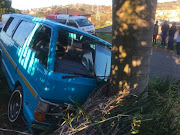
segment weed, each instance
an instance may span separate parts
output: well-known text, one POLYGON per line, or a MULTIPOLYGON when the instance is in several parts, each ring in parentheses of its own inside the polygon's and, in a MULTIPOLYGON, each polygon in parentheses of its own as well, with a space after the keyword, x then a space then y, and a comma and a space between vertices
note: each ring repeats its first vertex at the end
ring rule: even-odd
MULTIPOLYGON (((84 105, 83 107, 76 103, 82 115, 73 116, 78 119, 78 122, 73 119, 74 123, 73 130, 70 128, 63 133, 84 134, 108 134, 106 135, 113 134, 136 134, 149 135, 154 134, 152 135, 167 134, 179 134, 180 130, 180 80, 176 81, 168 77, 164 79, 158 78, 152 78, 149 83, 148 87, 138 96, 126 96, 119 102, 116 101, 115 97, 105 100, 105 98, 99 102, 97 98, 95 103, 94 101, 94 107, 89 110, 89 112, 86 111, 86 106, 84 105), (147 94, 148 91, 148 95, 147 98, 143 98, 144 94, 147 94), (98 104, 102 105, 98 111, 98 104), (112 101, 109 105, 109 101, 112 101)), ((72 121, 69 122, 72 124, 72 121)))

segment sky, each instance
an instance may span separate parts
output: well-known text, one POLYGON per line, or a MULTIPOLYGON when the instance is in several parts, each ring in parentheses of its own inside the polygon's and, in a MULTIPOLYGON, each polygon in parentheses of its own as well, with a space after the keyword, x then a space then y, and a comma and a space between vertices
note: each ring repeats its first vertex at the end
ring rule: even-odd
POLYGON ((177 0, 158 0, 159 3, 166 2, 175 1, 177 0))
POLYGON ((13 8, 22 9, 29 9, 33 8, 46 7, 54 5, 61 5, 74 4, 79 3, 92 4, 107 5, 112 5, 112 0, 12 0, 12 6, 13 8))
MULTIPOLYGON (((25 9, 37 8, 44 7, 48 7, 54 5, 61 5, 74 4, 78 3, 83 4, 83 3, 86 4, 90 4, 94 5, 92 4, 105 5, 112 5, 112 0, 12 0, 12 7, 18 9, 22 10, 25 9)), ((174 1, 176 0, 158 0, 158 2, 163 2, 174 1)))

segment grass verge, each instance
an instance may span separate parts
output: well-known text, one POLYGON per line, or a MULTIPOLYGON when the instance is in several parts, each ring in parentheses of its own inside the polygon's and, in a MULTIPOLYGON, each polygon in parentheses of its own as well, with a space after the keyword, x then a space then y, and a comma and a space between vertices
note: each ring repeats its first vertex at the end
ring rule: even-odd
POLYGON ((112 43, 112 34, 104 33, 97 33, 97 35, 96 36, 110 43, 112 43))
POLYGON ((178 81, 174 81, 173 79, 169 78, 162 79, 158 78, 154 78, 150 81, 149 85, 146 90, 148 91, 148 96, 147 98, 142 100, 142 98, 143 94, 141 94, 137 97, 131 99, 125 100, 128 102, 126 103, 118 103, 116 108, 110 111, 110 114, 106 116, 106 118, 110 118, 119 114, 123 114, 128 116, 126 117, 120 117, 117 119, 112 119, 109 121, 103 124, 101 128, 105 132, 103 133, 114 134, 133 134, 152 135, 167 134, 172 135, 176 134, 178 135, 180 132, 180 80, 178 81))
MULTIPOLYGON (((164 48, 164 46, 161 46, 161 40, 157 40, 157 42, 155 46, 153 43, 152 47, 157 48, 164 48)), ((176 51, 176 42, 174 40, 173 46, 173 50, 176 51)), ((167 42, 165 48, 167 48, 167 44, 168 46, 167 42)))
POLYGON ((67 130, 63 127, 61 129, 61 133, 84 134, 103 134, 108 135, 113 134, 122 135, 126 134, 157 135, 167 135, 165 134, 174 135, 178 135, 180 132, 180 80, 174 80, 168 77, 164 79, 158 78, 152 78, 149 83, 148 87, 138 96, 126 96, 120 99, 121 100, 116 100, 115 97, 109 98, 93 99, 87 104, 85 104, 89 106, 78 107, 77 112, 75 117, 73 114, 70 120, 66 120, 66 124, 67 130), (93 121, 93 122, 89 120, 89 115, 93 121), (147 95, 146 99, 143 95, 147 95), (85 114, 83 110, 87 111, 85 114), (93 100, 96 101, 92 104, 93 100))

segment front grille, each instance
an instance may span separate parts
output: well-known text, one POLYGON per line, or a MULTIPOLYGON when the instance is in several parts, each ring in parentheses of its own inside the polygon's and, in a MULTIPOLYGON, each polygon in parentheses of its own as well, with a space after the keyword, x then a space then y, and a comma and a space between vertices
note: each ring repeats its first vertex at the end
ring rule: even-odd
POLYGON ((90 34, 94 34, 94 33, 93 29, 92 31, 86 31, 90 34))
POLYGON ((64 104, 50 104, 48 112, 46 113, 45 122, 52 123, 50 124, 57 125, 61 125, 62 122, 64 122, 64 119, 67 115, 67 113, 72 113, 74 109, 72 106, 64 104))

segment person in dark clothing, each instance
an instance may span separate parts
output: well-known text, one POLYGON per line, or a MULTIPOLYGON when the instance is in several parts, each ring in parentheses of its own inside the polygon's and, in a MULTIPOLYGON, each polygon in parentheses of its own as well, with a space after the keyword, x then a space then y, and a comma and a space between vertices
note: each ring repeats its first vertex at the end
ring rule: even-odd
POLYGON ((180 55, 180 25, 178 28, 178 32, 175 39, 176 41, 176 45, 177 55, 180 55))
POLYGON ((154 27, 153 38, 153 44, 157 45, 156 44, 156 40, 158 33, 159 25, 158 27, 158 22, 157 20, 155 25, 154 23, 154 27))
POLYGON ((162 46, 166 46, 166 41, 167 33, 169 28, 169 24, 168 26, 167 21, 165 21, 161 28, 162 32, 162 39, 161 44, 162 46))
POLYGON ((176 24, 177 23, 173 23, 171 28, 169 30, 169 34, 168 45, 168 49, 173 50, 173 45, 175 32, 177 31, 176 24))

